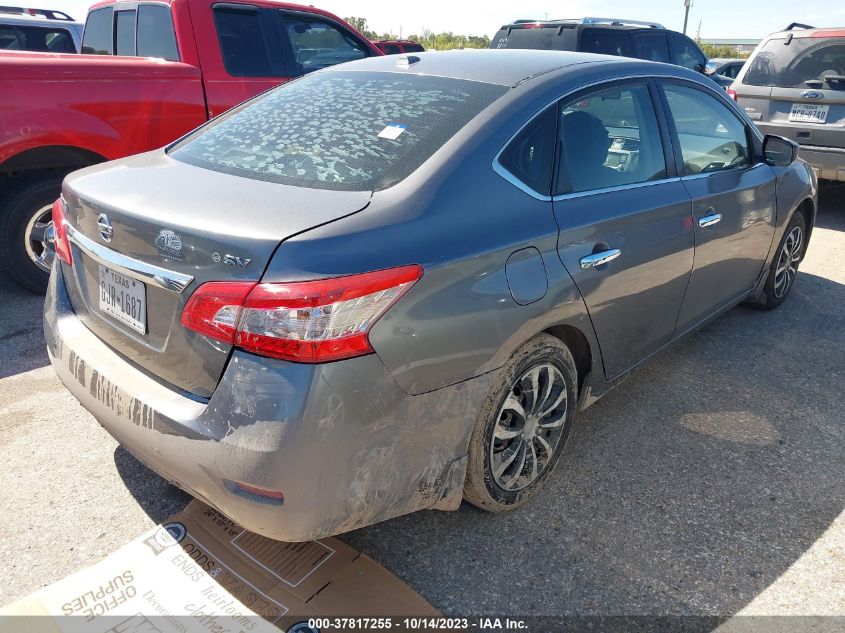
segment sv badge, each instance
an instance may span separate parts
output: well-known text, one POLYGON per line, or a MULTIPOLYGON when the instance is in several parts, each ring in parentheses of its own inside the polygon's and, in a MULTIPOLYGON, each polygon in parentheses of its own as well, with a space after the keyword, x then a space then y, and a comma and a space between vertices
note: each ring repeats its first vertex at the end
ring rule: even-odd
POLYGON ((241 258, 241 257, 228 254, 222 255, 218 252, 214 252, 211 257, 216 264, 221 262, 228 265, 246 268, 252 260, 249 258, 241 258))

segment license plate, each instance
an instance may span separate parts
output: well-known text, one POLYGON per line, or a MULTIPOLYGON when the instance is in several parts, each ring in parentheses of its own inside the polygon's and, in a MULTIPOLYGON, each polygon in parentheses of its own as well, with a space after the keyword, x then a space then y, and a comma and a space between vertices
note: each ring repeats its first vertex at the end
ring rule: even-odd
POLYGON ((99 304, 100 311, 138 332, 142 334, 146 334, 146 315, 145 284, 100 265, 99 270, 100 289, 99 304))
POLYGON ((825 124, 827 115, 829 109, 828 105, 800 103, 793 103, 788 118, 789 122, 810 123, 814 123, 825 124))

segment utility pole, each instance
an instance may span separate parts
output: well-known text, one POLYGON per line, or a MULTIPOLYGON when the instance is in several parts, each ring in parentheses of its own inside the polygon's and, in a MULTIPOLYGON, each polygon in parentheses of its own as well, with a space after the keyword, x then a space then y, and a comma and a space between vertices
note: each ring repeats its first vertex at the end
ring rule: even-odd
POLYGON ((685 13, 683 29, 683 34, 686 34, 689 14, 690 7, 692 4, 692 0, 684 0, 685 13))

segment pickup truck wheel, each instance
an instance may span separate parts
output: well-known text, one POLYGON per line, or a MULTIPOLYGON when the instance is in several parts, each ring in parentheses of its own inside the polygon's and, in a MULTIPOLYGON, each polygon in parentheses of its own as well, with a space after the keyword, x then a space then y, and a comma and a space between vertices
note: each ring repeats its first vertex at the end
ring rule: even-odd
POLYGON ((0 265, 14 281, 23 287, 37 293, 45 293, 53 258, 52 239, 52 220, 51 216, 52 204, 60 194, 62 178, 52 177, 27 182, 20 185, 9 194, 2 205, 2 237, 0 237, 0 265))
POLYGON ((515 508, 525 503, 541 489, 558 460, 569 433, 577 405, 577 370, 570 350, 557 338, 544 334, 532 339, 518 349, 501 370, 480 412, 470 441, 467 474, 463 493, 466 500, 480 508, 492 512, 499 512, 515 508))

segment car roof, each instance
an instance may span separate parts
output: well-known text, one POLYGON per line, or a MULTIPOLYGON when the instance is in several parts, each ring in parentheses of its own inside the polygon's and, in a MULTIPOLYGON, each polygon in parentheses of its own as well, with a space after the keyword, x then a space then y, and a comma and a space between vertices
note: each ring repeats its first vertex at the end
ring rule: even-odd
MULTIPOLYGON (((326 69, 328 71, 353 71, 394 72, 408 74, 428 75, 508 86, 512 86, 532 77, 577 64, 607 62, 626 62, 625 58, 587 53, 550 50, 516 49, 466 49, 413 53, 407 55, 372 57, 354 61, 326 69)), ((634 64, 643 60, 627 60, 634 64)))
POLYGON ((72 20, 62 20, 52 19, 42 16, 38 16, 26 14, 17 14, 0 12, 0 23, 9 25, 26 26, 53 27, 66 28, 69 26, 82 27, 83 23, 72 20))
POLYGON ((765 39, 770 39, 776 37, 782 37, 791 36, 795 38, 815 38, 838 37, 845 37, 845 27, 821 28, 809 27, 811 28, 793 28, 771 34, 765 39))

